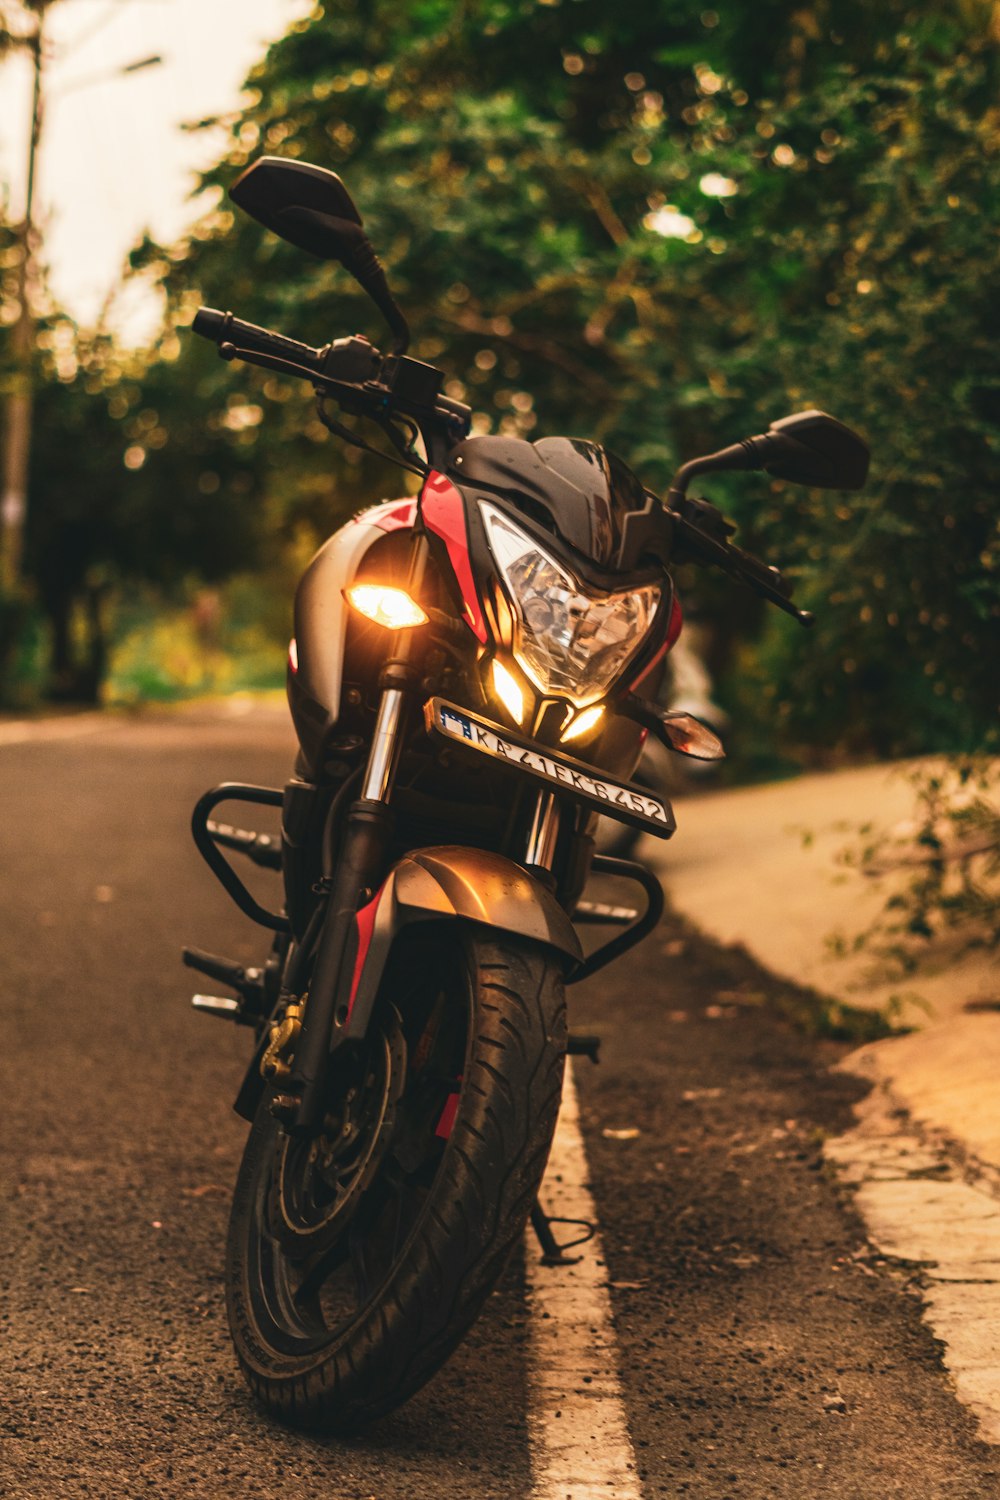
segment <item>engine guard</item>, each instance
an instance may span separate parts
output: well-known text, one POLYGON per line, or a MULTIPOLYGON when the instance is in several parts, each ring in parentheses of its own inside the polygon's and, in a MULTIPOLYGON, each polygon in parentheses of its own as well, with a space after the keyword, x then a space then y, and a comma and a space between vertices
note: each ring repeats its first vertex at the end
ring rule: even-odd
POLYGON ((582 949, 574 926, 553 895, 534 876, 504 856, 465 846, 442 846, 412 852, 395 865, 374 898, 356 914, 356 945, 350 982, 335 1015, 332 1048, 365 1035, 392 945, 401 929, 413 923, 460 919, 529 938, 562 954, 568 971, 582 961, 582 949))

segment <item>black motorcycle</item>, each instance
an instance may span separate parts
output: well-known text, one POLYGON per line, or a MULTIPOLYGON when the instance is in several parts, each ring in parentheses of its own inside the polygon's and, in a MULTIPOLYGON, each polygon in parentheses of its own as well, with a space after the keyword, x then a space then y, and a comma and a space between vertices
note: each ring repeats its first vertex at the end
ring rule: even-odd
POLYGON ((668 569, 675 558, 718 566, 806 624, 779 572, 731 545, 729 526, 711 504, 685 494, 694 475, 721 469, 757 469, 812 485, 860 487, 867 473, 868 449, 850 430, 818 411, 787 417, 760 435, 683 465, 664 503, 614 455, 586 439, 470 437, 470 408, 442 395, 443 372, 407 356, 408 330, 350 197, 336 174, 297 161, 261 158, 233 184, 232 199, 269 229, 311 254, 341 261, 381 309, 395 337, 387 355, 358 335, 315 348, 203 307, 193 324, 223 355, 312 383, 326 427, 346 440, 361 442, 329 409, 372 420, 386 436, 388 456, 421 480, 417 497, 375 505, 342 526, 318 552, 297 589, 287 691, 301 753, 283 790, 225 783, 199 800, 192 825, 199 851, 242 910, 274 935, 267 963, 252 971, 193 949, 184 961, 233 990, 235 997, 195 996, 196 1007, 252 1027, 258 1042, 234 1108, 252 1124, 233 1201, 226 1262, 227 1311, 236 1351, 249 1385, 267 1409, 289 1422, 345 1432, 398 1406, 437 1370, 476 1317, 530 1217, 550 1258, 560 1251, 537 1197, 557 1117, 566 1051, 595 1051, 596 1039, 567 1036, 565 986, 593 975, 648 934, 663 910, 660 886, 643 866, 595 855, 593 833, 600 813, 667 839, 676 825, 667 800, 630 782, 647 734, 681 754, 718 758, 722 745, 690 715, 658 706, 659 675, 682 622, 668 569), (281 842, 212 819, 222 802, 280 806, 281 842), (283 875, 281 910, 261 906, 224 852, 236 850, 283 875), (591 873, 625 876, 643 891, 643 913, 584 899, 591 873), (584 957, 577 926, 607 918, 625 927, 584 957))

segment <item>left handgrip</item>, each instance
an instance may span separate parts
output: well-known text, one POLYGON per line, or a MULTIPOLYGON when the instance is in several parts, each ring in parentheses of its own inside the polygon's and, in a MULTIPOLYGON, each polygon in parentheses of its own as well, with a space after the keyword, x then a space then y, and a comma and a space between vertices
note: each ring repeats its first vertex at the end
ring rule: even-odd
POLYGON ((215 342, 219 342, 226 315, 215 309, 202 306, 197 311, 192 323, 192 331, 199 336, 215 342))
POLYGON ((259 355, 283 361, 300 368, 304 374, 317 375, 323 374, 325 352, 235 317, 232 313, 201 307, 192 322, 192 332, 218 344, 224 353, 226 345, 231 345, 235 354, 259 355))
MULTIPOLYGON (((811 613, 800 609, 791 602, 792 585, 780 572, 752 555, 735 546, 718 533, 712 535, 701 527, 682 508, 672 511, 675 541, 680 559, 716 567, 750 587, 768 601, 792 616, 801 625, 809 627, 815 623, 811 613)), ((680 506, 690 510, 690 503, 681 497, 680 506)))

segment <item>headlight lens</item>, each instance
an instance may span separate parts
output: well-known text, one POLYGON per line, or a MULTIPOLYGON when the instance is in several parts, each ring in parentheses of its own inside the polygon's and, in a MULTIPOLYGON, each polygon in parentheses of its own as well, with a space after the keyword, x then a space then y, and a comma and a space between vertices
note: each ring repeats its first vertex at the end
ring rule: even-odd
POLYGON ((634 590, 605 594, 583 592, 579 582, 504 514, 485 502, 480 502, 489 546, 508 591, 516 619, 514 654, 529 678, 542 693, 569 698, 578 709, 599 699, 619 676, 640 647, 650 627, 661 596, 660 586, 650 585, 634 590))

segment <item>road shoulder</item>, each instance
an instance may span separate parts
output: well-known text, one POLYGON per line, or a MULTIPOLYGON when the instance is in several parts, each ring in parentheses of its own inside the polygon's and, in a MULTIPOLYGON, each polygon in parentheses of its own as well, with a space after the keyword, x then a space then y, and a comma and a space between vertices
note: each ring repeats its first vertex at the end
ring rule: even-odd
POLYGON ((995 965, 980 951, 903 985, 869 973, 860 959, 847 965, 831 956, 826 939, 836 930, 857 932, 871 920, 884 898, 837 862, 839 853, 862 822, 891 823, 906 816, 911 795, 908 780, 892 767, 875 766, 802 777, 796 781, 685 800, 675 846, 657 860, 676 907, 703 932, 725 943, 740 945, 772 975, 813 985, 831 1003, 880 1010, 899 990, 918 991, 926 1006, 907 1005, 902 1016, 915 1030, 869 1042, 847 1053, 838 1066, 871 1086, 857 1120, 828 1145, 828 1156, 852 1187, 873 1248, 913 1270, 914 1285, 922 1286, 927 1322, 945 1347, 945 1358, 961 1397, 975 1411, 984 1438, 1000 1443, 1000 1297, 993 1275, 1000 1274, 1000 1220, 996 1196, 1000 1182, 1000 1120, 996 1106, 996 1079, 1000 1070, 1000 993, 995 965), (976 1224, 975 1271, 968 1279, 958 1270, 971 1253, 971 1224, 976 1224))

